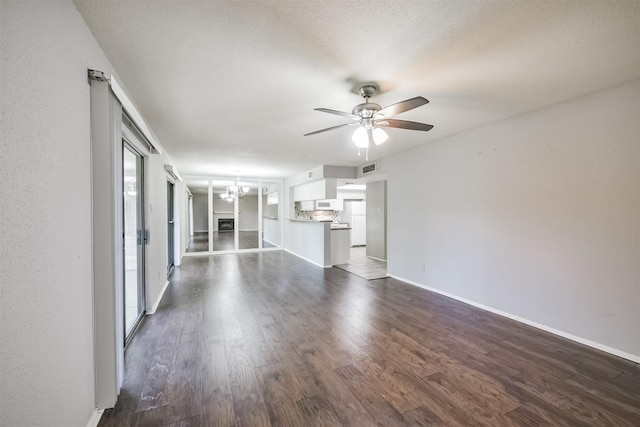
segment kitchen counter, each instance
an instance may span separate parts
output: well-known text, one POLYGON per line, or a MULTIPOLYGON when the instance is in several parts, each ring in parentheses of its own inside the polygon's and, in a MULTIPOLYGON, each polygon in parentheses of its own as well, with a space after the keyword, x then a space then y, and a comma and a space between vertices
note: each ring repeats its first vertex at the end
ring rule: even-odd
POLYGON ((333 228, 331 233, 331 265, 347 264, 350 254, 350 228, 333 228))
POLYGON ((350 228, 331 228, 332 221, 323 221, 294 219, 290 218, 286 224, 286 232, 290 237, 287 249, 293 253, 317 265, 324 267, 329 267, 333 265, 346 263, 349 257, 350 243, 350 228))

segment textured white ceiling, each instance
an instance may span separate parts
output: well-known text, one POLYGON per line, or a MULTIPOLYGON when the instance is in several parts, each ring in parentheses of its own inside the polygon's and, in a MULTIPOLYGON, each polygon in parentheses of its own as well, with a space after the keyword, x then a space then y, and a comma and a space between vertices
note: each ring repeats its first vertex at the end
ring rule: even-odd
POLYGON ((317 1, 74 1, 145 119, 171 155, 182 174, 228 176, 261 177, 285 177, 321 164, 352 165, 362 164, 350 139, 352 127, 303 138, 304 133, 347 122, 340 117, 313 111, 316 106, 349 111, 362 99, 350 92, 355 82, 377 80, 386 92, 371 100, 384 106, 421 94, 431 103, 397 117, 434 124, 430 132, 389 129, 389 142, 371 150, 370 159, 379 158, 457 133, 612 86, 640 78, 640 1, 345 1, 339 0, 317 1))

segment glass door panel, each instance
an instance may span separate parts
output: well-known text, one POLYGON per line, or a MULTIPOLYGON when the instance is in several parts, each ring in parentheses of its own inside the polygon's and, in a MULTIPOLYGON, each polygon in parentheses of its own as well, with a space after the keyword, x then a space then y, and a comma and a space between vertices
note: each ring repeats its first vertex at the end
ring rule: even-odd
POLYGON ((259 247, 259 204, 260 196, 257 182, 247 181, 240 181, 237 186, 241 192, 238 201, 238 231, 239 249, 254 249, 259 247))
POLYGON ((263 193, 261 198, 262 208, 262 248, 279 247, 281 244, 280 239, 281 235, 280 230, 280 222, 278 217, 279 195, 279 184, 276 182, 263 182, 263 193))
POLYGON ((124 237, 124 310, 125 343, 130 339, 131 335, 144 313, 144 240, 142 166, 142 157, 126 144, 123 144, 123 215, 124 237))
POLYGON ((235 202, 234 191, 235 181, 227 179, 219 179, 215 178, 211 180, 212 190, 212 201, 213 211, 212 238, 211 251, 233 251, 235 248, 235 230, 236 228, 234 210, 235 202))
POLYGON ((170 273, 172 268, 174 267, 174 198, 174 184, 168 181, 167 182, 167 273, 170 273))
POLYGON ((186 179, 185 182, 191 194, 190 201, 190 222, 188 230, 186 252, 205 252, 209 250, 209 226, 208 203, 208 180, 204 179, 186 179))

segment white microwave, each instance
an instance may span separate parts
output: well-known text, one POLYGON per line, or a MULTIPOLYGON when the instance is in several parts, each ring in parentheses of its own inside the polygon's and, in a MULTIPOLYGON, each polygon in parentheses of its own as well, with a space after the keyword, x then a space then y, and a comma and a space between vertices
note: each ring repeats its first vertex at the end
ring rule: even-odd
POLYGON ((326 200, 316 200, 316 210, 320 210, 329 211, 333 210, 338 211, 343 211, 343 199, 328 199, 326 200))
POLYGON ((317 200, 316 203, 316 210, 334 210, 335 208, 335 200, 317 200))

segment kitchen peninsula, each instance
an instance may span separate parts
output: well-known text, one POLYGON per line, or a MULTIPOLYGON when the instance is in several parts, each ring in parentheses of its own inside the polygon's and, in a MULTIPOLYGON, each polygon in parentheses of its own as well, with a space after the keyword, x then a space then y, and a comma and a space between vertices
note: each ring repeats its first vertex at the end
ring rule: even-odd
POLYGON ((289 219, 290 247, 291 252, 317 265, 324 267, 346 263, 349 257, 350 241, 350 228, 346 227, 338 228, 332 228, 332 221, 328 220, 316 221, 318 220, 294 219, 289 219))

